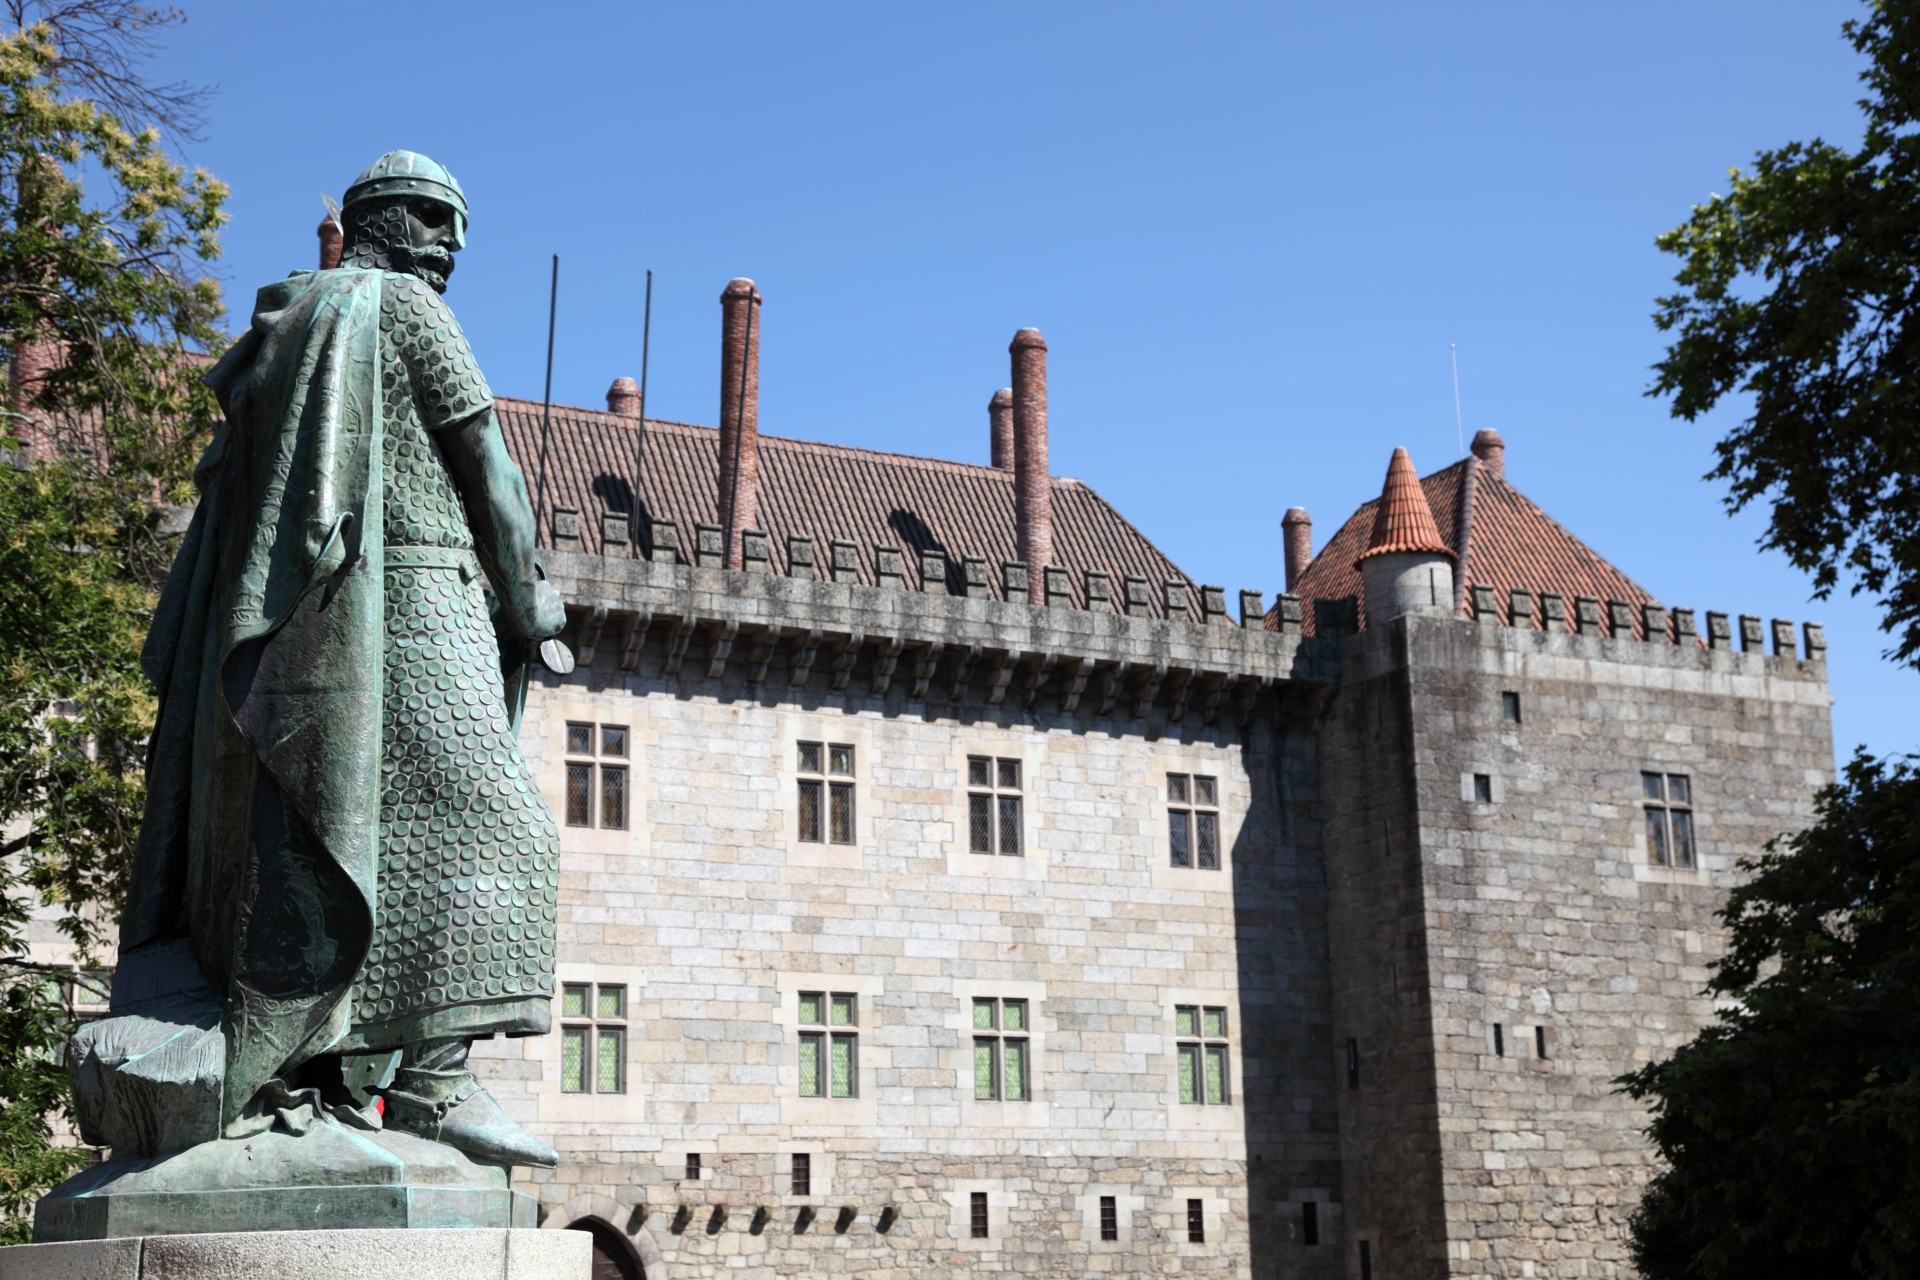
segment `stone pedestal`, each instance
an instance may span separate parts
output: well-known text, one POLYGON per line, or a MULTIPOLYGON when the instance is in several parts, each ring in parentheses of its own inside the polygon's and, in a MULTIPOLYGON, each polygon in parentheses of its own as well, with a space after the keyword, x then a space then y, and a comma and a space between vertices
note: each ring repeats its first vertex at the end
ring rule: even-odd
POLYGON ((0 1280, 284 1280, 591 1280, 593 1239, 584 1231, 468 1228, 269 1231, 147 1236, 0 1247, 0 1280))
POLYGON ((506 1168, 476 1162, 451 1147, 394 1131, 355 1131, 334 1123, 317 1123, 302 1136, 274 1130, 247 1138, 218 1140, 154 1158, 121 1157, 84 1171, 44 1196, 36 1206, 34 1238, 39 1243, 200 1233, 291 1232, 321 1234, 334 1229, 425 1228, 533 1228, 536 1222, 533 1198, 510 1189, 506 1168))

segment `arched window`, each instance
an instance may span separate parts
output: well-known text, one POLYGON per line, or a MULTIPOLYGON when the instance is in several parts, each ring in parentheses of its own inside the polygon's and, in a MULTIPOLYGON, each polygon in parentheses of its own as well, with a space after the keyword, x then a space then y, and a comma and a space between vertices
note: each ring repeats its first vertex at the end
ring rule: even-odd
POLYGON ((568 1229, 585 1231, 591 1234, 593 1241, 592 1280, 645 1280, 644 1270, 627 1241, 620 1233, 603 1221, 596 1218, 585 1218, 570 1224, 568 1229))

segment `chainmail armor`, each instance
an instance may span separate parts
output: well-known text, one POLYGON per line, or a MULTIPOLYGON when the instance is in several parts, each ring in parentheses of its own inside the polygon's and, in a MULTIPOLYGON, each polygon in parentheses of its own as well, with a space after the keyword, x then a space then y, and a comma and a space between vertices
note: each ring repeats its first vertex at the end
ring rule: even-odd
MULTIPOLYGON (((385 571, 386 611, 380 852, 374 941, 354 994, 356 1028, 368 1048, 397 1047, 447 1028, 451 1017, 465 1033, 542 1031, 553 986, 558 878, 558 830, 507 724, 499 651, 477 565, 407 565, 390 561, 385 571)), ((385 539, 391 548, 471 549, 473 538, 432 429, 465 420, 492 402, 457 323, 436 291, 419 279, 389 272, 382 281, 381 356, 385 418, 385 539)))

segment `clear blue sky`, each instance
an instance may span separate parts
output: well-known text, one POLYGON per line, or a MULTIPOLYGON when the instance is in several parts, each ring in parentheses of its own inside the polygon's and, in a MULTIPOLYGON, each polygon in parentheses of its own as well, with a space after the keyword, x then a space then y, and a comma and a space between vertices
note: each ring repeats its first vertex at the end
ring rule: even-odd
POLYGON ((772 433, 985 462, 988 395, 1007 381, 1007 340, 1030 324, 1050 340, 1053 469, 1092 483, 1198 578, 1274 593, 1283 580, 1279 518, 1289 504, 1310 509, 1319 542, 1380 485, 1391 448, 1406 445, 1424 473, 1457 456, 1448 344, 1458 342, 1466 435, 1493 426, 1508 440, 1508 476, 1667 604, 1826 622, 1839 749, 1911 750, 1917 677, 1891 667, 1867 603, 1808 601, 1809 584, 1777 555, 1757 551, 1758 516, 1729 519, 1704 473, 1727 419, 1687 426, 1642 396, 1661 345, 1648 317, 1673 268, 1652 242, 1757 149, 1815 135, 1855 140, 1858 62, 1838 30, 1862 5, 1823 0, 1546 5, 710 4, 282 4, 190 0, 160 70, 220 85, 208 139, 189 154, 234 187, 226 269, 237 326, 255 287, 312 263, 320 203, 387 148, 421 149, 451 167, 474 203, 470 243, 449 295, 497 392, 540 395, 549 254, 562 254, 555 399, 598 406, 612 377, 638 374, 643 270, 656 270, 651 414, 711 424, 717 416, 719 291, 731 276, 752 276, 765 293, 761 426, 772 433))

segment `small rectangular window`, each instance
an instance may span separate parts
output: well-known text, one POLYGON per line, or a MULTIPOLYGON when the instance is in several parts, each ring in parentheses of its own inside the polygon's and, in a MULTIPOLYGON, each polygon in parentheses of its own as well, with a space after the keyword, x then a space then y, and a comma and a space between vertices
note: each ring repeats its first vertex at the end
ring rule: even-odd
POLYGON ((972 1238, 984 1239, 989 1237, 988 1195, 984 1192, 971 1192, 970 1197, 970 1233, 972 1238))
POLYGON ((812 843, 822 843, 822 801, 824 784, 817 780, 800 779, 798 783, 799 840, 812 843))
POLYGON ((819 774, 823 772, 822 761, 822 745, 818 743, 798 742, 797 768, 800 773, 819 774))
POLYGON ((595 1081, 598 1092, 604 1094, 616 1094, 624 1091, 624 1057, 625 1031, 621 1028, 600 1027, 598 1031, 598 1054, 595 1066, 595 1081))
POLYGON ((570 722, 566 726, 567 737, 566 752, 571 755, 593 755, 593 725, 570 722))
POLYGON ((1357 1090, 1360 1086, 1360 1061, 1356 1038, 1349 1038, 1346 1043, 1346 1064, 1347 1086, 1350 1090, 1357 1090))
POLYGON ((1694 825, 1692 818, 1690 778, 1686 775, 1645 771, 1641 773, 1643 808, 1649 859, 1656 865, 1691 868, 1696 865, 1694 825))
POLYGON ((1101 1196, 1099 1200, 1100 1224, 1100 1240, 1105 1241, 1118 1241, 1118 1231, 1117 1198, 1113 1196, 1101 1196))
POLYGON ((829 833, 831 843, 843 845, 855 844, 854 801, 854 786, 849 783, 832 783, 830 787, 830 810, 829 833))
POLYGON ((805 1097, 819 1097, 824 1095, 822 1063, 824 1037, 816 1033, 802 1033, 799 1038, 799 1095, 805 1097))
POLYGON ((1487 774, 1475 773, 1473 777, 1473 789, 1475 801, 1481 803, 1492 803, 1492 794, 1491 777, 1487 774))
POLYGON ((562 1030, 561 1088, 563 1093, 587 1093, 587 1043, 588 1029, 584 1027, 567 1027, 562 1030))
POLYGON ((1547 1028, 1543 1025, 1536 1025, 1534 1029, 1536 1057, 1543 1060, 1548 1059, 1547 1028))
POLYGON ((592 785, 593 765, 584 763, 568 762, 566 766, 566 821, 569 826, 588 827, 592 822, 592 785))
POLYGON ((1505 691, 1501 693, 1502 717, 1504 722, 1517 724, 1521 722, 1520 695, 1515 691, 1505 691))
POLYGON ((624 1019, 625 986, 604 984, 599 987, 596 1016, 601 1019, 624 1019))
POLYGON ((829 751, 829 772, 836 776, 852 776, 854 772, 854 747, 846 744, 831 744, 829 751))
POLYGON ((1494 1023, 1492 1027, 1492 1034, 1494 1053, 1496 1057, 1505 1057, 1504 1037, 1502 1024, 1494 1023))
POLYGON ((831 1037, 831 1069, 830 1086, 831 1096, 837 1098, 850 1098, 856 1096, 856 1036, 837 1034, 831 1037))
POLYGON ((803 1024, 824 1024, 825 1020, 823 1013, 824 1006, 822 994, 802 992, 799 996, 799 1007, 798 1021, 803 1024))
POLYGON ((1363 1239, 1359 1245, 1360 1280, 1373 1280, 1370 1243, 1363 1239))
POLYGON ((810 1157, 809 1153, 794 1153, 791 1158, 791 1194, 797 1196, 811 1196, 810 1157))
POLYGON ((1318 1205, 1313 1201, 1304 1201, 1302 1205, 1302 1241, 1305 1246, 1317 1246, 1319 1241, 1318 1205))
POLYGON ((601 756, 623 758, 628 754, 627 743, 628 730, 626 726, 601 725, 601 756))
POLYGON ((1169 861, 1173 867, 1220 868, 1220 834, 1218 804, 1218 779, 1212 776, 1169 773, 1167 777, 1169 861))
POLYGON ((1204 1201, 1197 1198, 1188 1198, 1187 1203, 1187 1234, 1189 1243, 1200 1244, 1205 1243, 1204 1201))
POLYGON ((686 1154, 684 1176, 688 1180, 699 1180, 702 1175, 702 1155, 697 1152, 690 1152, 686 1154))
MULTIPOLYGON (((976 1100, 1026 1101, 1030 1099, 1028 1042, 1024 1034, 988 1035, 975 1036, 973 1047, 973 1074, 976 1100)), ((976 1032, 1024 1033, 1028 1027, 1027 1004, 1026 1000, 980 997, 973 1000, 972 1025, 976 1032)))
POLYGON ((568 984, 563 987, 562 1004, 562 1017, 586 1017, 591 986, 585 984, 568 984))
POLYGON ((974 853, 1019 856, 1023 851, 1023 797, 1021 793, 1022 769, 1020 760, 970 756, 968 760, 968 804, 969 848, 974 853))
POLYGON ((601 790, 601 827, 608 829, 625 829, 627 825, 627 782, 628 770, 623 766, 602 765, 600 770, 601 790))
POLYGON ((836 993, 831 997, 830 1008, 830 1023, 835 1026, 851 1026, 856 1024, 856 999, 853 995, 836 993))
POLYGON ((1195 1037, 1195 1042, 1176 1043, 1178 1096, 1181 1102, 1220 1105, 1230 1102, 1229 1049, 1227 1042, 1227 1012, 1224 1007, 1204 1006, 1175 1006, 1176 1038, 1195 1037))

